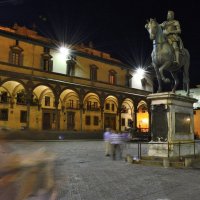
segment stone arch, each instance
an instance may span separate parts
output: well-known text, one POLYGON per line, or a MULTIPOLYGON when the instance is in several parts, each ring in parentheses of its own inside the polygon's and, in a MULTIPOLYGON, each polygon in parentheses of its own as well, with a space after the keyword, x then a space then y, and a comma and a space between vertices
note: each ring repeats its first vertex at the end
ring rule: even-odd
POLYGON ((105 109, 105 105, 107 101, 113 102, 116 108, 118 109, 118 100, 117 96, 111 95, 107 95, 104 102, 104 111, 105 109))
POLYGON ((26 84, 22 81, 20 81, 13 79, 7 79, 5 80, 1 83, 1 87, 5 89, 9 92, 9 96, 11 105, 11 108, 16 100, 16 102, 18 101, 17 96, 16 98, 17 93, 22 92, 25 94, 23 96, 24 100, 23 100, 25 104, 26 99, 26 95, 27 91, 25 85, 26 84))
POLYGON ((53 90, 51 86, 50 88, 49 85, 43 84, 36 84, 38 85, 34 85, 36 86, 34 87, 32 92, 35 94, 38 99, 39 106, 45 106, 45 95, 49 95, 50 97, 50 105, 47 107, 54 107, 53 103, 51 101, 52 98, 54 102, 55 100, 55 95, 53 90))
POLYGON ((98 93, 91 92, 87 92, 84 97, 83 100, 83 105, 84 109, 88 110, 93 109, 98 109, 96 110, 100 109, 100 102, 101 104, 100 98, 98 93))
POLYGON ((104 128, 108 127, 114 130, 118 130, 119 128, 120 127, 118 122, 121 120, 119 118, 120 114, 118 117, 118 99, 117 97, 112 95, 108 95, 105 99, 104 104, 104 128))
POLYGON ((17 82, 21 84, 25 90, 27 90, 26 83, 20 79, 14 78, 7 78, 1 81, 1 85, 3 85, 7 82, 11 82, 9 81, 13 82, 17 82))
POLYGON ((79 109, 80 105, 80 104, 79 100, 80 102, 79 93, 78 95, 77 90, 74 90, 70 88, 70 89, 68 88, 66 88, 63 90, 62 91, 59 98, 61 102, 62 108, 62 110, 66 108, 77 109, 79 109))
POLYGON ((148 132, 149 130, 149 120, 148 105, 146 101, 142 100, 138 103, 137 108, 137 128, 142 132, 148 132))

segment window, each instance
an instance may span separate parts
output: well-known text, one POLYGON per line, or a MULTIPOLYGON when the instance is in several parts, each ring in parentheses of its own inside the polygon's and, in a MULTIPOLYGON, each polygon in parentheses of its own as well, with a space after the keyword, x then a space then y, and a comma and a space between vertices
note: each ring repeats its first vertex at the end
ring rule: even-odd
POLYGON ((45 96, 45 106, 50 106, 50 97, 49 96, 45 96))
POLYGON ((69 108, 73 108, 73 100, 69 100, 69 108))
POLYGON ((8 109, 0 109, 0 120, 3 121, 8 121, 8 109))
POLYGON ((90 116, 86 116, 86 117, 85 121, 86 125, 90 125, 91 124, 91 120, 90 116))
POLYGON ((98 116, 94 116, 94 125, 97 126, 99 125, 99 117, 98 116))
POLYGON ((27 111, 21 111, 20 114, 20 122, 22 123, 26 123, 27 121, 27 111))
POLYGON ((91 106, 91 101, 87 101, 87 110, 91 110, 92 104, 91 106))
POLYGON ((44 52, 41 56, 41 66, 42 70, 46 71, 50 71, 51 72, 52 70, 53 63, 52 59, 51 61, 52 57, 49 52, 50 52, 49 48, 45 47, 44 48, 44 52))
POLYGON ((25 104, 26 102, 25 92, 23 90, 17 93, 17 95, 16 100, 17 98, 17 104, 25 104))
POLYGON ((91 65, 90 68, 90 80, 95 81, 97 81, 97 73, 98 67, 94 65, 91 65))
POLYGON ((110 104, 108 103, 106 103, 106 107, 105 108, 106 110, 110 110, 110 104))
POLYGON ((67 60, 66 64, 67 62, 67 70, 66 74, 69 76, 74 76, 75 74, 75 63, 76 63, 74 59, 76 59, 72 57, 68 60, 67 60))
POLYGON ((50 68, 50 60, 45 58, 43 60, 43 70, 46 71, 51 71, 50 68))
POLYGON ((111 110, 114 111, 115 109, 115 107, 113 103, 112 106, 111 110))
POLYGON ((131 78, 132 80, 132 75, 131 74, 127 74, 126 77, 126 85, 127 87, 131 87, 132 83, 131 78))
POLYGON ((18 52, 12 52, 12 59, 11 63, 17 65, 21 64, 20 63, 19 57, 20 59, 20 53, 18 52))
POLYGON ((6 92, 1 92, 0 101, 2 103, 7 103, 8 101, 8 93, 6 92))
POLYGON ((112 84, 116 84, 116 72, 114 70, 110 70, 109 73, 109 83, 112 84))
POLYGON ((22 54, 23 50, 20 46, 19 48, 19 43, 17 39, 16 41, 16 45, 10 47, 9 60, 10 63, 12 64, 19 65, 23 65, 23 56, 22 54))
POLYGON ((124 126, 125 126, 125 118, 122 118, 121 121, 121 125, 124 126))
POLYGON ((94 109, 98 109, 98 102, 95 102, 93 103, 94 109))

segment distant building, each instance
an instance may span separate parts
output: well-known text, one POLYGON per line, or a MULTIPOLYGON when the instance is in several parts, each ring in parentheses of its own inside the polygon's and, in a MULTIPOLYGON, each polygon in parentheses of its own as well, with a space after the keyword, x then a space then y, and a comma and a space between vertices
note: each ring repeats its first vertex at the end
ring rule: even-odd
POLYGON ((94 49, 92 43, 88 46, 82 44, 80 45, 69 46, 70 50, 68 56, 65 48, 61 53, 57 46, 60 43, 41 36, 37 34, 37 32, 15 24, 13 28, 0 27, 0 127, 4 128, 17 129, 25 128, 39 130, 66 130, 89 131, 98 131, 102 130, 106 127, 110 127, 117 130, 123 130, 129 127, 139 127, 145 131, 149 130, 149 102, 146 101, 146 95, 152 92, 152 82, 147 76, 139 77, 133 69, 120 61, 113 58, 108 54, 94 49))
MULTIPOLYGON (((190 96, 198 100, 196 103, 195 102, 193 106, 194 110, 194 133, 197 138, 200 138, 200 85, 197 85, 197 88, 191 88, 190 91, 190 96)), ((177 91, 178 94, 183 94, 186 92, 182 91, 177 91)))

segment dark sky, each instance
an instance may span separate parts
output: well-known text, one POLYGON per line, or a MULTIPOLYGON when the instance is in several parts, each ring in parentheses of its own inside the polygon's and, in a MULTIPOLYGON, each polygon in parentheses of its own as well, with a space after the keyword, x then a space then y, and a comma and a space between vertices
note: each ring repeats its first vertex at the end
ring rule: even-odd
POLYGON ((147 66, 151 63, 151 57, 152 43, 149 39, 149 35, 144 27, 146 20, 151 17, 156 19, 160 23, 166 19, 168 9, 175 11, 175 19, 180 21, 182 32, 181 37, 185 46, 189 51, 191 56, 190 77, 192 87, 200 83, 200 58, 199 54, 200 44, 200 3, 196 0, 185 1, 173 0, 100 0, 49 0, 0 0, 0 25, 11 26, 16 22, 20 25, 24 25, 31 28, 34 23, 36 24, 36 30, 47 37, 52 37, 67 43, 74 44, 82 42, 87 44, 89 41, 93 41, 95 48, 110 53, 115 57, 135 67, 140 65, 147 66))

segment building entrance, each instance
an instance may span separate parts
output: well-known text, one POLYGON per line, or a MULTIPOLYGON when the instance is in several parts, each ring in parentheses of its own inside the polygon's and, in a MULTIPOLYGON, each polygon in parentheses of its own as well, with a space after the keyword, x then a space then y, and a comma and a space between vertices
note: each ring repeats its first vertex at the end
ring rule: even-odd
POLYGON ((43 121, 42 126, 43 130, 46 130, 51 129, 51 113, 45 113, 47 112, 43 113, 43 121))
POLYGON ((104 114, 104 128, 108 127, 114 130, 116 130, 116 115, 114 114, 104 114))
POLYGON ((74 130, 75 126, 75 112, 67 112, 67 130, 74 130))

